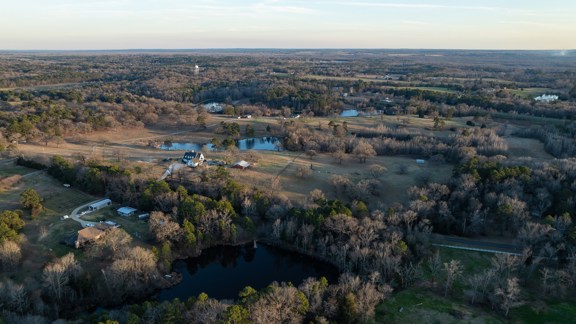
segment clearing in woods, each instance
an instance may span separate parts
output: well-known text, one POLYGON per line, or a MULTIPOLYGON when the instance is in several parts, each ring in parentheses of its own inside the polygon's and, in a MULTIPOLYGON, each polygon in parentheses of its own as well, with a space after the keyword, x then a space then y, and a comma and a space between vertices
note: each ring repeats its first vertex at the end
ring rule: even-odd
POLYGON ((453 166, 447 163, 427 161, 423 164, 417 164, 415 159, 407 157, 376 157, 369 159, 367 163, 360 163, 349 154, 341 165, 329 154, 320 154, 312 159, 303 154, 298 154, 290 152, 263 152, 261 161, 254 168, 246 170, 233 170, 233 175, 243 182, 267 190, 278 190, 286 194, 288 198, 294 202, 304 203, 313 189, 321 189, 328 198, 337 198, 335 188, 330 182, 331 177, 337 175, 346 176, 354 183, 364 180, 375 179, 380 182, 379 195, 367 197, 367 201, 373 208, 382 207, 378 204, 390 205, 395 202, 403 202, 408 198, 406 190, 410 187, 428 181, 444 183, 450 178, 453 166), (367 168, 374 163, 386 167, 387 171, 382 175, 375 178, 367 168), (302 178, 297 175, 298 168, 310 169, 312 164, 312 175, 302 178), (278 176, 280 180, 280 188, 271 188, 272 180, 278 176))

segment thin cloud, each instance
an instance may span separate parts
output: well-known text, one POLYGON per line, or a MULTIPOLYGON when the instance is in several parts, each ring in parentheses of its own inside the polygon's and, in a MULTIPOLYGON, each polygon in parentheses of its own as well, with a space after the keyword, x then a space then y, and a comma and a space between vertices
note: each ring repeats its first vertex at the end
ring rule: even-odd
POLYGON ((507 10, 507 8, 490 6, 466 6, 444 5, 421 3, 385 3, 363 2, 351 2, 340 1, 336 2, 331 2, 334 4, 350 6, 367 7, 393 8, 398 9, 453 9, 476 10, 494 11, 503 10, 507 10))
POLYGON ((546 23, 531 21, 512 21, 508 20, 510 21, 499 21, 499 24, 518 25, 529 25, 543 27, 561 28, 564 26, 559 26, 558 24, 554 24, 546 23))

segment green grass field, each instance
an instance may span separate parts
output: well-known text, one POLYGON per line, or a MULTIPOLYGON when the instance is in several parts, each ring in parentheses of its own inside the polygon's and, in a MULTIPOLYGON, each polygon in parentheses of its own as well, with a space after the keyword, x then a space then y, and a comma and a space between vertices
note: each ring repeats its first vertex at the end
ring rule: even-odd
POLYGON ((37 171, 37 170, 24 167, 10 164, 8 165, 4 164, 0 166, 0 178, 7 177, 14 175, 23 175, 37 171))
MULTIPOLYGON (((426 285, 412 287, 395 293, 388 299, 382 302, 377 308, 376 321, 384 323, 498 323, 504 322, 519 323, 571 323, 576 316, 576 301, 558 300, 550 298, 546 299, 536 291, 523 289, 519 303, 510 309, 509 318, 504 318, 501 314, 491 310, 488 306, 472 306, 468 304, 468 299, 465 295, 466 285, 462 278, 478 273, 482 273, 491 267, 493 254, 444 248, 437 248, 443 263, 452 260, 458 260, 462 266, 462 277, 456 281, 451 293, 445 298, 442 293, 441 281, 430 287, 426 285)), ((425 265, 422 267, 424 280, 430 280, 431 276, 425 265)))
POLYGON ((503 321, 497 317, 491 315, 478 308, 472 307, 465 304, 456 303, 450 300, 429 292, 421 288, 411 288, 393 294, 390 298, 378 305, 376 311, 376 322, 381 323, 484 323, 501 323, 503 321))
POLYGON ((151 238, 148 228, 148 223, 144 221, 138 219, 137 216, 124 217, 117 215, 116 209, 120 206, 114 205, 114 206, 103 208, 95 212, 87 214, 81 217, 83 220, 96 222, 103 221, 111 221, 115 222, 120 225, 122 229, 123 229, 135 239, 133 240, 139 240, 144 242, 151 238))
POLYGON ((532 323, 536 324, 541 323, 574 323, 576 316, 576 301, 552 301, 544 302, 540 301, 526 304, 517 308, 511 309, 511 317, 522 323, 532 323))
POLYGON ((506 90, 511 93, 528 99, 532 99, 540 95, 549 93, 554 90, 547 88, 525 88, 521 89, 512 89, 506 90))
POLYGON ((97 199, 96 197, 90 195, 75 189, 68 188, 64 188, 64 190, 58 190, 61 188, 59 186, 56 193, 50 194, 44 197, 44 204, 46 211, 45 211, 47 215, 60 215, 69 214, 72 210, 81 205, 97 199))

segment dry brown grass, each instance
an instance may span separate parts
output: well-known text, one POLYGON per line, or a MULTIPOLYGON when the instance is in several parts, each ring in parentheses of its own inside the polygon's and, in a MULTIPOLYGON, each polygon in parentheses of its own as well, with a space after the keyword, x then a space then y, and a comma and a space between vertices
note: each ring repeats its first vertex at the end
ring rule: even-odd
POLYGON ((21 180, 22 176, 20 175, 14 175, 1 179, 0 180, 0 193, 5 191, 9 189, 15 185, 21 180))
POLYGON ((374 178, 367 169, 370 164, 379 164, 384 166, 389 170, 377 178, 381 183, 379 196, 372 196, 367 198, 369 204, 374 207, 383 205, 388 206, 396 202, 405 202, 407 198, 406 190, 411 186, 415 185, 425 178, 438 182, 445 182, 451 177, 452 165, 434 162, 422 164, 417 164, 413 158, 403 157, 376 157, 365 163, 360 163, 350 157, 343 164, 339 164, 330 156, 326 154, 321 154, 311 160, 304 155, 287 152, 268 152, 263 155, 263 160, 256 166, 250 170, 232 170, 233 175, 241 182, 255 186, 266 191, 272 190, 271 184, 273 179, 282 171, 279 177, 281 185, 281 191, 296 203, 304 203, 312 190, 319 189, 323 191, 328 198, 336 198, 336 194, 333 186, 330 182, 330 178, 335 175, 346 176, 356 183, 361 180, 374 178), (297 177, 298 167, 309 168, 312 163, 313 171, 311 176, 304 178, 297 177), (406 166, 406 173, 402 175, 398 172, 401 166, 406 166))
MULTIPOLYGON (((372 163, 382 164, 389 170, 377 180, 381 181, 380 195, 367 198, 372 206, 406 201, 406 188, 419 183, 422 178, 429 178, 433 181, 444 182, 449 178, 452 166, 441 163, 428 163, 424 165, 416 165, 414 158, 400 157, 376 157, 364 165, 351 157, 340 166, 329 154, 320 154, 312 160, 305 156, 295 152, 287 152, 259 151, 262 158, 252 169, 243 171, 231 170, 232 174, 241 182, 267 191, 271 190, 271 182, 283 170, 279 177, 281 185, 280 191, 284 193, 295 202, 304 202, 310 191, 320 188, 328 197, 335 198, 330 178, 335 175, 347 176, 354 182, 370 178, 367 168, 372 163), (297 167, 308 168, 313 164, 312 175, 304 179, 296 176, 297 167), (407 174, 397 174, 400 165, 407 165, 407 174)), ((213 133, 222 121, 240 123, 242 131, 245 124, 251 123, 256 131, 255 136, 271 135, 265 131, 268 125, 277 128, 281 120, 277 118, 236 119, 231 117, 210 115, 207 122, 208 128, 202 131, 196 127, 167 127, 123 129, 114 131, 98 132, 73 138, 58 147, 52 144, 47 146, 30 144, 20 145, 21 151, 26 154, 42 155, 48 158, 55 154, 72 157, 82 154, 89 157, 110 161, 116 161, 119 152, 124 165, 139 166, 144 177, 159 178, 171 162, 162 162, 165 157, 181 158, 183 151, 165 151, 146 146, 151 139, 161 143, 167 139, 180 142, 207 143, 214 137, 225 137, 213 133)), ((391 126, 403 124, 402 120, 394 116, 375 116, 377 117, 335 118, 337 122, 347 121, 350 132, 376 127, 380 124, 391 126)), ((417 129, 431 136, 447 136, 449 132, 444 133, 427 130, 433 124, 432 120, 408 116, 409 124, 402 126, 417 129)), ((315 127, 321 122, 327 131, 327 124, 332 118, 305 118, 292 121, 315 127)), ((223 159, 224 152, 210 152, 207 159, 223 159)), ((237 160, 244 159, 250 161, 247 153, 241 152, 233 158, 237 160)), ((458 125, 465 125, 465 119, 457 119, 447 123, 458 125)), ((192 173, 198 170, 186 170, 192 173)))
POLYGON ((508 145, 508 152, 512 158, 516 158, 527 157, 539 160, 550 160, 555 158, 545 151, 543 143, 535 139, 526 138, 522 138, 510 136, 506 138, 508 145))

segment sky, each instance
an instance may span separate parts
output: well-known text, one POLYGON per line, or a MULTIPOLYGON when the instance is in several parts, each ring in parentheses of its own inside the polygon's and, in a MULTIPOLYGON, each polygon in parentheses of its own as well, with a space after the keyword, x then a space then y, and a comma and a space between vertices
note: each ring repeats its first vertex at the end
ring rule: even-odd
POLYGON ((438 0, 410 0, 406 1, 348 0, 155 0, 0 0, 0 50, 93 50, 116 49, 190 49, 213 48, 396 48, 441 49, 551 49, 555 50, 576 49, 576 0, 523 1, 517 0, 438 0))

